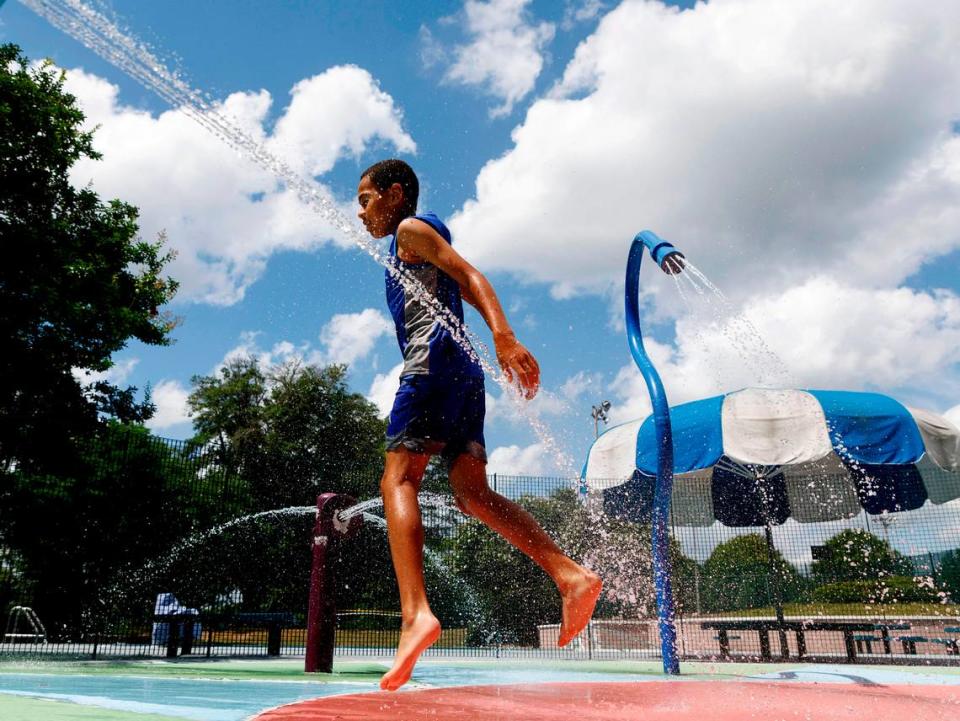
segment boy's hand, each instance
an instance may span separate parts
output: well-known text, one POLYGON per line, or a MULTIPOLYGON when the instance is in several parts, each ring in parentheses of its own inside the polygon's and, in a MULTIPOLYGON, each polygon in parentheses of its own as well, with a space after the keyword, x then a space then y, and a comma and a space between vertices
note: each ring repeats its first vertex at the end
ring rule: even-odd
POLYGON ((525 398, 529 400, 535 396, 539 388, 540 369, 538 363, 533 356, 516 338, 512 333, 496 334, 494 340, 496 356, 501 367, 508 381, 513 382, 515 376, 518 379, 525 398))

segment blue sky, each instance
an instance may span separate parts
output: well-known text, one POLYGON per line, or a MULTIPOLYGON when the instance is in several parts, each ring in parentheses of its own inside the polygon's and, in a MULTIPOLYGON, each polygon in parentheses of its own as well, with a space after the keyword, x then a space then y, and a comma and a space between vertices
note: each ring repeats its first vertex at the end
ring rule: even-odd
MULTIPOLYGON (((405 157, 420 173, 426 206, 451 220, 457 247, 493 280, 516 331, 541 361, 545 393, 531 408, 578 466, 593 435, 590 405, 609 398, 614 422, 646 413, 646 396, 629 363, 621 322, 622 266, 632 233, 649 226, 675 242, 727 294, 733 312, 743 311, 789 368, 791 385, 876 389, 960 421, 960 186, 958 9, 943 1, 910 13, 892 3, 849 2, 841 14, 830 4, 721 0, 682 10, 655 2, 546 2, 517 0, 385 3, 140 2, 115 0, 105 5, 135 34, 178 65, 192 85, 227 103, 233 114, 298 163, 348 209, 360 169, 387 155, 405 157)), ((30 58, 48 57, 67 70, 72 90, 97 123, 104 162, 79 168, 76 180, 140 206, 145 236, 166 228, 184 288, 171 310, 184 319, 170 348, 129 347, 117 355, 113 378, 154 389, 161 412, 153 424, 157 434, 183 438, 191 432, 181 404, 192 375, 210 373, 232 353, 252 351, 267 359, 350 360, 350 386, 384 404, 399 356, 394 338, 384 327, 382 269, 296 206, 284 213, 284 194, 149 92, 14 0, 0 9, 0 40, 18 42, 30 58)), ((647 269, 643 279, 650 344, 675 402, 756 383, 760 351, 754 339, 733 339, 701 305, 684 306, 671 282, 647 269)), ((487 436, 494 471, 551 473, 565 470, 494 386, 487 436)), ((489 338, 473 312, 467 323, 489 338)))

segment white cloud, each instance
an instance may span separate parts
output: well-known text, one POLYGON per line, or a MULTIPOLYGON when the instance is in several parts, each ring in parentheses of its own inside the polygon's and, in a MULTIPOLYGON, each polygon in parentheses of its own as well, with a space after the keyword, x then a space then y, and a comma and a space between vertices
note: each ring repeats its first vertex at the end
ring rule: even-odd
POLYGON ((390 143, 399 151, 410 153, 417 151, 414 141, 402 128, 402 115, 391 96, 381 90, 367 71, 355 66, 338 66, 318 75, 299 81, 291 91, 292 101, 277 123, 270 142, 271 150, 292 162, 305 174, 317 176, 328 172, 346 151, 355 157, 360 155, 375 137, 390 143))
POLYGON ((336 363, 355 364, 369 356, 382 336, 392 334, 393 325, 379 310, 368 308, 356 313, 336 314, 324 325, 319 334, 320 345, 316 346, 308 342, 296 344, 288 340, 277 341, 267 350, 260 346, 258 339, 262 331, 242 331, 238 344, 227 351, 215 368, 214 373, 232 360, 253 357, 264 373, 273 366, 294 362, 313 365, 327 365, 336 363))
MULTIPOLYGON (((179 252, 168 271, 182 283, 177 299, 227 305, 237 302, 262 272, 270 255, 280 249, 308 251, 328 241, 347 246, 352 240, 279 184, 273 175, 241 157, 177 109, 155 115, 119 103, 117 86, 77 68, 67 73, 66 89, 76 96, 87 117, 87 127, 99 126, 93 144, 104 154, 101 161, 80 160, 70 174, 77 186, 90 183, 103 198, 118 197, 139 207, 141 236, 151 238, 165 228, 170 246, 179 252)), ((340 157, 355 156, 375 143, 387 143, 403 152, 414 152, 414 140, 403 130, 401 112, 368 72, 355 66, 340 66, 303 80, 294 87, 290 103, 268 134, 272 98, 266 91, 231 94, 222 104, 221 113, 302 173, 317 175, 327 172, 340 157)), ((339 208, 328 187, 317 184, 318 193, 339 208)))
POLYGON ((527 425, 530 419, 540 419, 546 416, 557 416, 569 412, 569 407, 564 399, 556 393, 548 389, 541 387, 536 397, 529 401, 521 397, 511 387, 509 391, 501 388, 499 396, 494 396, 488 391, 486 395, 486 419, 491 422, 502 420, 514 425, 527 425))
POLYGON ((656 2, 625 2, 604 16, 594 34, 581 44, 552 95, 535 102, 513 134, 513 149, 486 164, 477 178, 476 194, 450 221, 462 252, 480 268, 513 272, 526 280, 550 283, 559 295, 620 285, 629 239, 646 226, 669 238, 739 298, 779 290, 821 272, 868 286, 896 284, 929 260, 960 246, 960 138, 950 134, 960 93, 960 4, 857 0, 839 4, 822 0, 713 0, 683 12, 656 2))
POLYGON ((265 373, 272 367, 290 362, 309 363, 316 359, 317 351, 311 349, 310 345, 305 343, 298 346, 287 340, 277 342, 269 349, 262 349, 257 340, 262 331, 245 331, 241 333, 239 343, 225 353, 223 358, 211 372, 215 373, 232 361, 249 358, 254 358, 261 371, 265 373))
MULTIPOLYGON (((816 277, 801 285, 748 302, 744 312, 750 323, 706 324, 694 314, 677 321, 675 348, 645 338, 645 345, 664 381, 670 402, 674 404, 758 384, 814 388, 881 389, 910 404, 934 409, 940 406, 939 399, 960 397, 960 297, 947 291, 925 292, 906 288, 866 289, 843 284, 829 277, 816 277), (777 364, 782 363, 783 371, 776 373, 777 364)), ((632 364, 623 366, 610 387, 618 402, 610 415, 616 422, 649 414, 647 390, 632 364)))
POLYGON ((443 43, 435 37, 431 30, 426 26, 421 26, 419 33, 420 57, 421 62, 424 68, 431 68, 446 63, 448 59, 448 53, 443 43))
POLYGON ((124 385, 139 362, 139 358, 127 358, 120 360, 116 360, 108 370, 100 372, 77 368, 72 369, 73 376, 82 384, 86 386, 102 381, 118 386, 124 385))
POLYGON ((385 417, 390 413, 399 384, 399 380, 403 365, 402 361, 385 374, 377 374, 373 380, 366 397, 379 409, 381 417, 385 417))
POLYGON ((598 392, 602 389, 601 380, 601 375, 597 373, 592 373, 583 371, 579 371, 574 375, 566 379, 561 385, 559 391, 559 395, 570 402, 574 402, 578 400, 589 392, 598 392))
POLYGON ((556 470, 549 456, 545 451, 545 447, 539 442, 526 447, 514 445, 498 447, 488 454, 487 472, 506 475, 548 475, 556 470))
POLYGON ((392 322, 381 312, 372 308, 368 308, 358 313, 337 314, 322 329, 320 339, 324 346, 323 356, 328 363, 344 363, 351 364, 369 354, 381 336, 392 334, 394 330, 392 322))
POLYGON ((541 421, 546 418, 569 418, 575 413, 574 409, 586 392, 590 391, 603 392, 602 374, 581 371, 566 379, 557 389, 550 389, 542 386, 534 399, 527 401, 511 390, 500 389, 500 394, 495 396, 488 391, 485 398, 486 418, 488 422, 504 421, 516 426, 530 425, 530 419, 541 421))
POLYGON ((563 29, 569 31, 578 23, 590 21, 598 17, 605 8, 605 4, 600 0, 568 0, 565 6, 563 18, 561 25, 563 29))
MULTIPOLYGON (((455 59, 444 75, 447 81, 482 87, 490 94, 502 100, 502 104, 491 110, 491 116, 496 117, 508 114, 517 102, 531 92, 544 64, 543 52, 554 36, 555 26, 546 22, 534 24, 530 21, 527 10, 530 0, 466 0, 463 11, 466 32, 470 35, 470 42, 454 48, 455 59)), ((427 42, 430 59, 435 62, 437 58, 435 43, 427 42)))
POLYGON ((154 431, 166 429, 176 425, 190 422, 190 415, 188 411, 187 400, 189 392, 178 380, 162 380, 152 388, 152 400, 157 409, 155 415, 145 424, 154 431))

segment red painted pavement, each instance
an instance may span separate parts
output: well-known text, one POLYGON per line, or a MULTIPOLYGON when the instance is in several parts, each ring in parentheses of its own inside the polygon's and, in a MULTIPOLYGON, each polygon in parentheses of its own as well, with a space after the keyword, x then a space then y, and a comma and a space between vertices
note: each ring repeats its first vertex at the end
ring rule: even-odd
POLYGON ((280 707, 258 715, 254 721, 423 721, 430 718, 439 721, 727 721, 951 721, 960 720, 960 685, 884 685, 870 686, 834 683, 695 681, 666 682, 604 683, 557 683, 522 685, 456 687, 388 693, 382 692, 326 697, 280 707))

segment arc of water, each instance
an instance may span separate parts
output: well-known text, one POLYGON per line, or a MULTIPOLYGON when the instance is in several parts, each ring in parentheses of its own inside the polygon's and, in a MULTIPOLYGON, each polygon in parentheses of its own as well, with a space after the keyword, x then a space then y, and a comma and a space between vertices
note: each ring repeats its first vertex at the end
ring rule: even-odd
POLYGON ((140 583, 149 578, 151 574, 159 573, 175 562, 185 551, 229 530, 252 522, 271 517, 278 518, 285 516, 302 516, 316 513, 315 506, 293 506, 284 508, 265 510, 241 516, 189 535, 175 542, 162 556, 153 559, 133 569, 128 568, 118 575, 119 579, 106 587, 98 599, 103 606, 120 592, 120 582, 128 585, 140 583))
POLYGON ((512 399, 540 441, 571 477, 575 476, 573 459, 556 442, 541 421, 523 404, 519 394, 491 359, 490 351, 478 337, 416 279, 398 267, 326 198, 313 183, 302 177, 219 111, 216 105, 165 66, 149 47, 123 32, 108 18, 80 0, 19 0, 29 9, 75 39, 186 114, 216 137, 273 174, 295 192, 297 196, 385 268, 408 291, 425 305, 432 316, 512 399))

